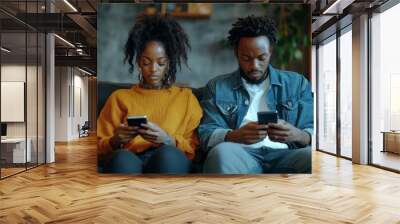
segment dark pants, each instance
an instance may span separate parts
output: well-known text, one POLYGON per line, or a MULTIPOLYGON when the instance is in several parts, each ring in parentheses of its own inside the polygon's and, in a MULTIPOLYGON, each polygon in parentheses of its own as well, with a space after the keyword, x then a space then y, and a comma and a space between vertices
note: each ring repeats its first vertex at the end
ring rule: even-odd
POLYGON ((130 151, 124 149, 113 151, 111 157, 105 164, 105 173, 120 173, 131 174, 150 173, 173 174, 187 174, 190 170, 191 161, 187 158, 183 152, 177 148, 172 146, 162 146, 158 148, 153 148, 149 149, 142 153, 136 154, 130 151))

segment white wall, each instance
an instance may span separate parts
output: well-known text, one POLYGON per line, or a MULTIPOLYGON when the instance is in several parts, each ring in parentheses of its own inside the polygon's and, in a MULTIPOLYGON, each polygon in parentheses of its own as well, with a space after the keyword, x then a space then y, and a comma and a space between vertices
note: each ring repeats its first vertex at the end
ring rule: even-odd
MULTIPOLYGON (((39 153, 39 163, 44 163, 44 124, 45 124, 43 112, 44 106, 44 100, 43 77, 42 68, 34 66, 27 66, 19 64, 5 64, 1 66, 1 81, 26 82, 26 108, 25 105, 21 108, 24 114, 26 109, 27 120, 23 122, 7 122, 7 137, 12 138, 25 138, 25 134, 30 139, 32 155, 32 161, 36 163, 37 153, 39 153), (25 80, 27 76, 27 81, 25 80)), ((10 110, 10 108, 1 108, 1 110, 10 110)))
POLYGON ((56 67, 55 70, 55 141, 68 141, 68 119, 69 115, 68 110, 69 106, 68 102, 69 98, 68 94, 69 90, 68 91, 70 81, 69 80, 68 71, 68 67, 56 67))
POLYGON ((55 141, 70 141, 79 137, 78 128, 78 124, 83 125, 88 119, 88 78, 81 72, 75 68, 69 67, 56 67, 56 80, 55 103, 55 116, 56 124, 55 141))
MULTIPOLYGON (((36 84, 37 80, 35 80, 31 77, 36 76, 36 66, 29 66, 25 67, 25 65, 19 65, 16 64, 12 65, 1 65, 1 81, 11 81, 26 82, 25 77, 27 68, 28 83, 27 92, 27 119, 29 123, 27 128, 31 127, 36 131, 36 123, 37 117, 36 110, 37 104, 36 89, 36 84)), ((7 133, 9 137, 25 137, 25 122, 7 122, 7 133)), ((9 108, 1 108, 1 110, 6 110, 9 108)), ((43 105, 38 105, 39 107, 43 105)), ((28 132, 29 135, 29 129, 28 132)))

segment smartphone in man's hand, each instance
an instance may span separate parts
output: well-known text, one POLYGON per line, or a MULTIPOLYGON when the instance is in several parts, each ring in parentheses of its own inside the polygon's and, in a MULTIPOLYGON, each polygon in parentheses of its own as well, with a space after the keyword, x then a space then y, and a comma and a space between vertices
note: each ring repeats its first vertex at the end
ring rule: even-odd
POLYGON ((276 111, 262 111, 257 113, 258 120, 258 124, 264 124, 273 123, 277 123, 278 121, 278 115, 276 111))
POLYGON ((141 116, 128 116, 127 118, 128 126, 132 127, 136 127, 143 128, 141 125, 143 124, 147 124, 148 123, 147 120, 147 116, 143 115, 141 116))

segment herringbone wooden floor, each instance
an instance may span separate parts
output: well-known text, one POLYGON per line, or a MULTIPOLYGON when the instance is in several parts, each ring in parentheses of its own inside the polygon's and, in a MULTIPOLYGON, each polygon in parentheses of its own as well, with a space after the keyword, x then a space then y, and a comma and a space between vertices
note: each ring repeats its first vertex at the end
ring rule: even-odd
POLYGON ((56 163, 40 167, 7 179, 0 181, 0 223, 152 223, 303 223, 400 223, 400 175, 368 166, 351 165, 351 162, 318 152, 313 153, 313 175, 283 175, 207 177, 163 177, 155 176, 141 177, 99 174, 96 171, 96 149, 95 138, 85 138, 84 140, 57 145, 56 163))

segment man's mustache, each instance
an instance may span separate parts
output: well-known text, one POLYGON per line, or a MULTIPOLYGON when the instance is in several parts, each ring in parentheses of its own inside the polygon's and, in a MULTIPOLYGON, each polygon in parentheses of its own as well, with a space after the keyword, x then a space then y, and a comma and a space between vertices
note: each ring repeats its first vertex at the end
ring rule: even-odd
POLYGON ((263 73, 263 71, 255 70, 251 70, 249 73, 249 74, 256 73, 263 73))

